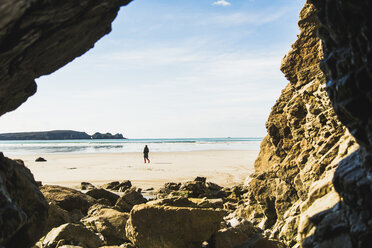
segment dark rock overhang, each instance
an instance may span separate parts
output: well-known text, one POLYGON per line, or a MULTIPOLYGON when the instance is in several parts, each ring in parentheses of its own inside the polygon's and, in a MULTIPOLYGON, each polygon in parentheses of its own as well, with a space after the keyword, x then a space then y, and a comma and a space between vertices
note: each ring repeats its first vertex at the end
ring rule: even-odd
POLYGON ((111 23, 115 18, 121 6, 128 4, 132 0, 87 0, 73 1, 51 0, 22 0, 18 1, 8 0, 2 0, 0 6, 0 115, 17 108, 36 92, 37 86, 35 82, 35 78, 52 73, 92 48, 100 38, 111 31, 111 23))

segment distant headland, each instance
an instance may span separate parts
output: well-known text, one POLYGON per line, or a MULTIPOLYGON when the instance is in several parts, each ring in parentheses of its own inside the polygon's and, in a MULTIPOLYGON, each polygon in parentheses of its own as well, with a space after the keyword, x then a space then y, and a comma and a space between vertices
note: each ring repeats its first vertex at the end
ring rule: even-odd
POLYGON ((55 130, 51 131, 31 132, 6 133, 0 134, 0 140, 65 140, 88 139, 126 139, 122 134, 118 133, 114 135, 110 133, 101 133, 97 132, 92 135, 87 134, 86 132, 82 132, 70 130, 55 130))

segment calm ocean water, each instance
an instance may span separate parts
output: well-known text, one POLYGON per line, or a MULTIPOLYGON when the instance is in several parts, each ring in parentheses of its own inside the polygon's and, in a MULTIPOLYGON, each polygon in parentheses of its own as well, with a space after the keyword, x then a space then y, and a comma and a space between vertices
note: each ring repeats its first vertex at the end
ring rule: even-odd
POLYGON ((213 150, 259 150, 259 145, 263 138, 185 138, 183 139, 133 139, 111 140, 52 140, 4 141, 0 141, 0 151, 6 155, 9 154, 35 155, 40 154, 63 153, 111 153, 134 152, 142 152, 145 145, 148 145, 150 152, 192 151, 213 150))

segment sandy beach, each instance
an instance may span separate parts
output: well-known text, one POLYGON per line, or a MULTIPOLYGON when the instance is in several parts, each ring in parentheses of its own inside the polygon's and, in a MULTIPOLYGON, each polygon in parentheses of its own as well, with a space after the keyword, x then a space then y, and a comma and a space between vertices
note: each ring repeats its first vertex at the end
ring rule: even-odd
POLYGON ((90 182, 96 185, 102 184, 116 180, 131 180, 134 186, 140 187, 144 189, 152 187, 157 188, 163 186, 167 182, 181 182, 192 180, 197 176, 202 176, 207 177, 207 180, 214 182, 222 186, 229 186, 241 184, 247 176, 254 171, 253 165, 259 151, 193 151, 189 152, 166 152, 150 153, 151 164, 143 164, 143 153, 102 153, 88 154, 90 153, 78 154, 74 153, 68 154, 54 154, 24 155, 8 156, 14 159, 22 159, 34 175, 36 181, 40 181, 44 184, 54 184, 77 188, 82 181, 90 182), (40 156, 45 158, 48 162, 35 162, 35 159, 40 156))

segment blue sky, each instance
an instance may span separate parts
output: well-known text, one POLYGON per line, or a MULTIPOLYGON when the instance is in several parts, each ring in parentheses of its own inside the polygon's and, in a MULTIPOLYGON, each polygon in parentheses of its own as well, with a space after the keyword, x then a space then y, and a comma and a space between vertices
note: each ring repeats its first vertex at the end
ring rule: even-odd
POLYGON ((113 24, 113 31, 96 43, 95 48, 54 73, 37 79, 38 92, 15 111, 6 114, 0 118, 0 132, 10 132, 67 129, 85 131, 91 134, 97 131, 103 132, 122 133, 128 138, 193 137, 263 137, 266 133, 265 124, 271 108, 287 83, 279 69, 282 57, 288 52, 299 31, 297 26, 298 16, 304 0, 136 0, 126 7, 123 7, 113 24))

